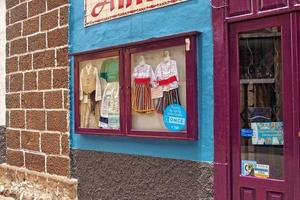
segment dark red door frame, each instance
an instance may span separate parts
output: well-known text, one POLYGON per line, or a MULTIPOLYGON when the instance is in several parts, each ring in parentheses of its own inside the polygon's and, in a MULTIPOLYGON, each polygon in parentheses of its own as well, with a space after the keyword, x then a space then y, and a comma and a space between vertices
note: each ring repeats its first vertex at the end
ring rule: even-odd
POLYGON ((284 194, 285 198, 290 199, 290 190, 292 191, 293 174, 291 174, 293 171, 293 163, 292 158, 294 157, 293 148, 293 133, 297 131, 293 129, 293 121, 294 117, 293 110, 293 83, 292 74, 293 68, 291 60, 291 34, 289 20, 289 14, 277 16, 269 17, 251 21, 235 23, 230 25, 229 36, 229 43, 230 51, 229 55, 230 65, 229 69, 230 73, 230 95, 231 99, 230 102, 231 112, 230 114, 231 118, 230 122, 231 138, 230 140, 231 144, 232 176, 232 188, 233 199, 239 199, 240 193, 239 188, 245 187, 256 188, 256 198, 263 200, 266 193, 265 190, 269 190, 279 192, 284 194), (240 160, 241 156, 240 151, 240 117, 239 102, 240 92, 238 42, 238 33, 260 29, 269 28, 272 27, 281 27, 281 52, 282 71, 283 79, 281 85, 283 86, 282 91, 284 127, 285 138, 284 159, 284 180, 278 180, 260 179, 253 177, 240 177, 240 160), (263 184, 266 188, 262 188, 263 184))
MULTIPOLYGON (((297 138, 296 136, 300 127, 300 119, 299 115, 300 111, 299 100, 300 89, 299 85, 300 75, 300 71, 298 70, 300 62, 300 14, 295 12, 300 6, 292 6, 291 5, 297 1, 290 1, 290 8, 272 11, 258 15, 257 10, 253 12, 253 15, 243 16, 231 18, 226 16, 231 2, 238 2, 233 0, 224 2, 224 0, 212 0, 212 7, 214 46, 214 97, 215 101, 214 118, 214 161, 215 177, 214 181, 215 185, 214 187, 215 193, 214 200, 232 200, 232 185, 230 141, 230 99, 229 58, 229 51, 230 51, 228 39, 229 37, 228 28, 231 23, 241 21, 245 21, 256 18, 256 19, 285 13, 289 15, 292 32, 291 30, 291 56, 293 87, 293 109, 294 107, 293 118, 293 144, 294 148, 292 154, 299 156, 294 156, 292 164, 294 168, 293 172, 293 179, 291 183, 294 189, 294 194, 292 194, 295 200, 300 196, 300 174, 299 170, 300 163, 299 154, 300 138, 297 138)), ((292 155, 284 155, 288 157, 292 155)))
MULTIPOLYGON (((300 197, 300 145, 300 130, 299 132, 300 126, 300 105, 299 101, 300 97, 300 68, 299 70, 300 64, 300 12, 297 12, 297 14, 293 15, 294 21, 293 19, 292 27, 295 27, 295 30, 297 30, 297 32, 293 32, 292 39, 293 42, 295 42, 293 48, 293 64, 296 66, 294 75, 296 80, 297 80, 296 85, 293 89, 297 91, 294 93, 298 96, 295 96, 296 100, 295 107, 297 115, 295 117, 295 123, 294 121, 295 126, 295 130, 297 130, 298 138, 294 142, 295 149, 294 150, 295 155, 298 155, 295 157, 299 159, 297 160, 296 158, 295 163, 296 170, 297 169, 294 175, 298 181, 295 182, 295 187, 294 196, 296 197, 300 197)), ((298 1, 300 5, 300 0, 298 0, 298 1)))

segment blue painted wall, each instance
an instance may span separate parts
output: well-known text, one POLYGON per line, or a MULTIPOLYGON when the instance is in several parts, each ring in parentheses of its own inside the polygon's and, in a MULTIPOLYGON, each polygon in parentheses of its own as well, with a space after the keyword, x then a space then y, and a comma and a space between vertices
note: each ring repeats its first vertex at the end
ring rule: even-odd
POLYGON ((70 97, 71 113, 70 119, 71 141, 71 148, 75 149, 90 150, 141 155, 159 157, 209 162, 213 162, 213 57, 213 47, 210 0, 189 0, 186 2, 125 17, 85 28, 84 25, 84 0, 71 0, 70 15, 70 42, 70 52, 72 53, 107 47, 137 41, 184 32, 195 31, 201 31, 198 47, 198 76, 199 124, 200 132, 198 141, 182 141, 151 139, 146 139, 119 137, 96 136, 75 134, 74 129, 74 101, 73 97, 74 93, 74 79, 73 75, 74 61, 71 56, 70 84, 71 98, 70 97))

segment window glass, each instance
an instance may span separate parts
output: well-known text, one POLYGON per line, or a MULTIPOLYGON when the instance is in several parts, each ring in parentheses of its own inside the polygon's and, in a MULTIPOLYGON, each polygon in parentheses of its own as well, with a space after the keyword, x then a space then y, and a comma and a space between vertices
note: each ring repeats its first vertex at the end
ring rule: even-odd
POLYGON ((254 176, 260 178, 266 178, 283 179, 283 156, 284 136, 283 115, 281 79, 282 75, 281 64, 281 33, 279 28, 275 27, 261 30, 243 33, 239 34, 240 76, 240 99, 241 153, 241 174, 244 176, 254 176))
POLYGON ((119 129, 120 126, 119 119, 120 114, 119 109, 119 61, 118 57, 108 57, 99 59, 80 62, 79 67, 79 74, 80 78, 79 82, 80 118, 80 128, 92 128, 115 129, 119 129))
MULTIPOLYGON (((186 54, 185 46, 185 45, 148 51, 131 54, 131 81, 132 95, 131 99, 132 113, 132 128, 140 130, 167 130, 165 123, 164 125, 163 115, 165 112, 167 107, 172 104, 178 104, 184 107, 184 111, 186 108, 186 54)), ((186 130, 186 127, 182 129, 182 131, 186 130)))

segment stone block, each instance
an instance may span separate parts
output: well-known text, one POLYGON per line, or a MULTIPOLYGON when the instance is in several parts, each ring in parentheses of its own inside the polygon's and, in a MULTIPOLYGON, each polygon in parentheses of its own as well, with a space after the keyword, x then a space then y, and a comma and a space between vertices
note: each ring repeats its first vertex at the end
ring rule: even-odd
POLYGON ((47 6, 48 10, 50 10, 66 4, 68 4, 68 0, 48 0, 47 2, 47 6))
POLYGON ((63 99, 62 95, 62 91, 55 91, 51 92, 45 92, 45 98, 44 96, 45 100, 44 98, 45 104, 45 108, 51 109, 55 109, 62 108, 63 99))
POLYGON ((26 93, 23 93, 21 96, 22 108, 30 108, 28 109, 37 108, 43 108, 43 93, 41 92, 30 92, 26 93))
POLYGON ((26 38, 21 38, 19 39, 13 40, 10 45, 10 53, 11 55, 22 54, 27 52, 27 43, 26 38))
POLYGON ((38 16, 33 18, 32 18, 23 22, 23 36, 26 36, 34 33, 39 32, 39 18, 38 16))
POLYGON ((27 18, 27 3, 25 3, 27 2, 23 3, 15 7, 10 10, 10 23, 15 23, 15 22, 23 20, 27 18))
POLYGON ((40 172, 44 172, 45 170, 45 156, 40 154, 35 154, 26 152, 25 155, 25 166, 27 169, 36 171, 40 172))
POLYGON ((46 0, 33 0, 28 3, 28 13, 29 17, 31 17, 37 15, 46 11, 46 0))
POLYGON ((13 57, 6 59, 6 73, 9 73, 18 71, 18 57, 16 56, 14 57, 13 57))
POLYGON ((23 89, 23 74, 21 73, 15 73, 17 74, 13 74, 10 76, 9 83, 10 91, 13 92, 22 91, 23 89))
POLYGON ((20 131, 8 129, 6 132, 6 145, 8 148, 15 149, 20 149, 20 131))
POLYGON ((23 110, 11 110, 10 113, 10 127, 13 128, 25 128, 25 111, 23 110))
POLYGON ((21 148, 24 149, 35 151, 40 151, 40 133, 38 132, 26 131, 22 131, 21 134, 21 148))
POLYGON ((27 70, 31 70, 32 68, 32 54, 26 54, 28 55, 23 55, 19 57, 19 70, 22 71, 27 70))
POLYGON ((21 30, 22 24, 20 23, 22 22, 11 25, 7 26, 6 31, 6 38, 7 40, 11 40, 17 37, 21 36, 21 30))
POLYGON ((48 156, 47 159, 47 171, 48 173, 63 176, 67 176, 69 175, 70 163, 69 158, 56 156, 48 156))
POLYGON ((28 38, 28 51, 34 51, 44 49, 46 48, 46 34, 44 33, 39 33, 41 34, 34 35, 28 38))
POLYGON ((28 129, 41 130, 45 130, 45 111, 41 111, 29 110, 30 111, 26 111, 26 128, 28 129))
POLYGON ((24 165, 24 153, 22 151, 14 150, 8 150, 7 148, 6 155, 6 160, 7 164, 19 167, 23 167, 24 165))
POLYGON ((55 47, 63 46, 68 44, 68 27, 63 27, 65 28, 60 28, 50 31, 47 36, 48 44, 48 48, 55 47))
POLYGON ((42 133, 41 136, 41 148, 42 152, 49 154, 60 154, 60 134, 52 133, 42 133))
POLYGON ((52 11, 41 16, 41 30, 43 31, 52 29, 58 26, 58 10, 53 10, 55 11, 52 11))
POLYGON ((51 89, 52 85, 51 81, 52 79, 52 71, 50 70, 42 70, 44 71, 39 71, 38 74, 38 89, 40 90, 47 89, 51 89))
POLYGON ((26 72, 28 73, 24 73, 24 90, 36 90, 37 88, 37 72, 26 72))
POLYGON ((69 75, 68 68, 65 68, 61 69, 57 69, 53 70, 53 88, 68 88, 69 79, 69 75))
POLYGON ((36 69, 47 68, 54 67, 55 65, 55 50, 44 50, 46 51, 38 52, 33 54, 33 68, 36 69))
POLYGON ((64 132, 68 131, 67 111, 48 111, 47 114, 47 130, 56 131, 64 132))

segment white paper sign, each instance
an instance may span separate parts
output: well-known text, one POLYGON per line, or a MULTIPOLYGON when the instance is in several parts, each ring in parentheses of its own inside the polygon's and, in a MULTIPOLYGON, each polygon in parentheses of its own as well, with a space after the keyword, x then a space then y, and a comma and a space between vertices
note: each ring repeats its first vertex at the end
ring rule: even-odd
POLYGON ((256 164, 256 166, 254 170, 254 176, 261 178, 269 178, 270 174, 270 172, 269 165, 260 164, 256 164))
POLYGON ((111 20, 122 17, 158 8, 174 4, 186 1, 187 0, 85 0, 85 25, 87 26, 102 22, 111 20))

